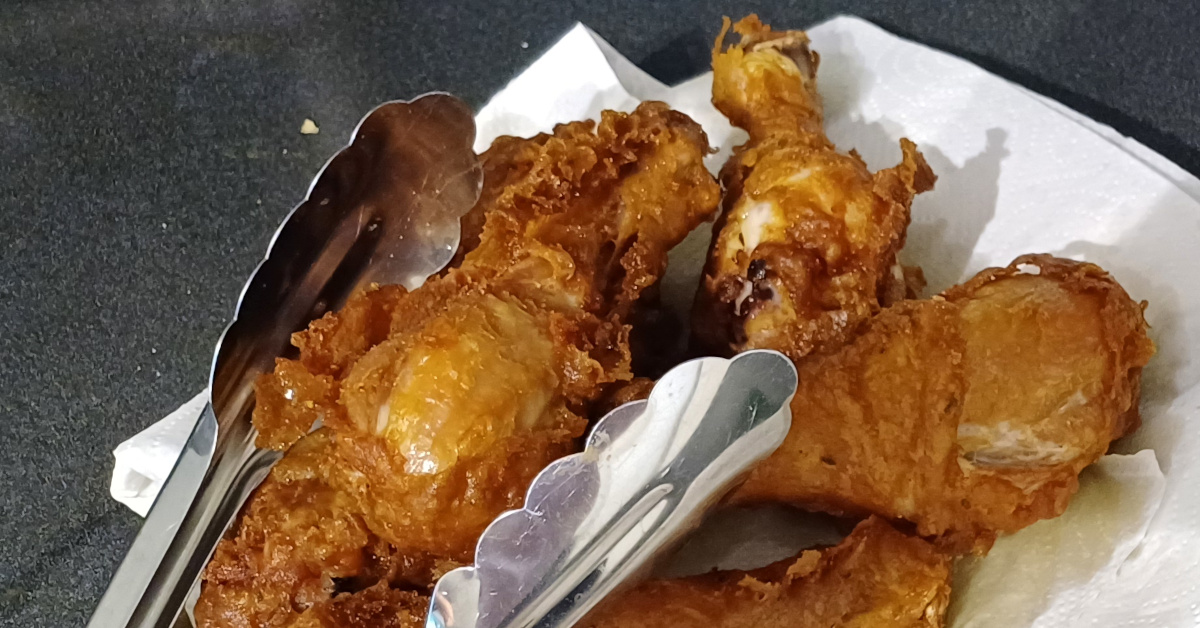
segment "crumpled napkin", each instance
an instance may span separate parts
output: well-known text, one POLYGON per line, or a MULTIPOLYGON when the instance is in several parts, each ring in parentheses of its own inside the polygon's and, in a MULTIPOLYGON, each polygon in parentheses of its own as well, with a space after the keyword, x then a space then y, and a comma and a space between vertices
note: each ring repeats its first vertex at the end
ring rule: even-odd
MULTIPOLYGON (((839 17, 808 30, 822 61, 819 77, 830 137, 842 150, 856 149, 874 170, 899 161, 898 138, 915 140, 940 178, 935 189, 916 200, 904 261, 923 265, 932 291, 943 289, 989 265, 1003 265, 1022 252, 1046 252, 1096 262, 1112 272, 1135 298, 1149 300, 1147 315, 1160 353, 1146 370, 1143 389, 1143 428, 1119 447, 1124 456, 1109 456, 1083 474, 1081 491, 1064 517, 1042 522, 998 542, 989 557, 958 569, 952 618, 954 626, 1200 626, 1200 434, 1200 361, 1192 358, 1200 340, 1200 180, 1132 139, 954 56, 899 38, 857 18, 839 17)), ((642 99, 662 99, 700 122, 720 152, 707 162, 714 171, 742 137, 709 104, 710 73, 669 88, 642 71, 586 27, 579 24, 489 102, 477 116, 479 150, 500 134, 526 135, 547 130, 555 123, 594 117, 604 108, 630 110, 642 99)), ((197 417, 200 397, 117 448, 112 496, 144 514, 197 417)), ((709 233, 701 228, 672 253, 663 299, 681 313, 688 310, 709 233)), ((718 562, 734 564, 739 556, 784 552, 790 524, 778 517, 757 526, 768 548, 736 541, 718 562), (770 525, 783 531, 771 540, 770 525)), ((739 526, 726 516, 717 537, 737 533, 739 526)))

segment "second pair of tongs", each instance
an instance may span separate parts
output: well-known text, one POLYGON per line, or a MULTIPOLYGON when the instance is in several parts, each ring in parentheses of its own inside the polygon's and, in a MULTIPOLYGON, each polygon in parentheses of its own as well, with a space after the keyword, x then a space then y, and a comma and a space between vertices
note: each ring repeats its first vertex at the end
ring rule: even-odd
POLYGON ((446 573, 435 588, 425 628, 567 628, 582 619, 605 595, 634 582, 699 523, 704 514, 736 481, 783 442, 791 423, 789 404, 798 384, 796 370, 788 359, 775 351, 749 351, 732 359, 704 358, 678 365, 657 382, 648 400, 621 405, 595 425, 584 451, 554 462, 537 476, 528 492, 524 509, 503 514, 486 529, 478 544, 474 565, 446 573))

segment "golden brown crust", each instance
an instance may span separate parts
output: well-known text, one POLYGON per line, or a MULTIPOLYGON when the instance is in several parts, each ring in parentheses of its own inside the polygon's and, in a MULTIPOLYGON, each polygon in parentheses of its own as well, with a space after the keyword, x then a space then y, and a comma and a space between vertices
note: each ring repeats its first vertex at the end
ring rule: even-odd
POLYGON ((964 284, 952 288, 942 295, 950 302, 960 302, 974 298, 988 285, 1002 279, 1035 272, 1039 276, 1059 283, 1074 293, 1094 295, 1101 305, 1098 320, 1102 328, 1097 331, 1104 345, 1101 350, 1109 357, 1102 385, 1107 394, 1103 398, 1105 415, 1113 418, 1112 425, 1105 430, 1110 441, 1130 434, 1140 426, 1138 403, 1142 368, 1155 353, 1155 347, 1146 334, 1148 327, 1143 314, 1148 302, 1135 302, 1118 282, 1098 265, 1059 258, 1046 254, 1027 254, 1017 258, 1007 267, 986 269, 964 284))
POLYGON ((554 273, 569 294, 578 297, 584 309, 604 318, 613 313, 624 317, 640 294, 663 272, 670 243, 693 227, 697 218, 709 218, 719 200, 719 189, 696 156, 707 152, 707 138, 697 124, 659 102, 644 102, 631 114, 605 111, 599 122, 576 122, 557 126, 553 135, 540 135, 527 142, 518 157, 529 165, 524 176, 504 189, 489 209, 480 247, 468 254, 464 263, 479 267, 510 268, 519 273, 518 257, 532 256, 554 273))
POLYGON ((873 518, 861 523, 840 545, 824 550, 807 550, 798 557, 753 572, 718 572, 689 578, 650 581, 608 600, 580 625, 588 628, 826 628, 830 626, 857 626, 879 628, 932 628, 942 626, 949 596, 950 559, 923 540, 900 533, 881 519, 873 518))
POLYGON ((667 250, 710 214, 717 200, 716 186, 702 166, 707 142, 695 123, 657 103, 647 103, 632 114, 605 113, 599 124, 573 123, 522 144, 513 154, 529 165, 493 199, 478 246, 464 257, 462 266, 405 299, 394 313, 390 338, 367 352, 347 373, 340 389, 345 423, 330 423, 339 433, 339 459, 361 474, 357 483, 371 528, 402 551, 422 550, 465 560, 484 526, 499 513, 519 505, 529 480, 545 465, 575 448, 589 405, 607 384, 629 378, 628 334, 622 322, 641 291, 663 272, 667 250))
POLYGON ((285 450, 306 435, 317 421, 324 421, 327 417, 342 412, 338 403, 338 383, 334 377, 309 371, 300 361, 277 357, 274 371, 260 375, 255 384, 256 405, 254 411, 253 420, 259 432, 256 438, 256 447, 285 450))
POLYGON ((740 39, 738 43, 725 46, 725 38, 730 28, 729 18, 724 19, 723 27, 714 44, 712 62, 714 74, 713 103, 734 125, 750 132, 752 140, 777 135, 802 136, 815 143, 829 144, 822 131, 822 105, 816 89, 816 77, 820 57, 809 48, 809 38, 803 31, 773 31, 753 14, 732 25, 740 39))
POLYGON ((1139 373, 1153 353, 1140 305, 1098 266, 1044 256, 1023 256, 1005 269, 991 269, 929 301, 904 301, 878 314, 848 346, 833 354, 812 356, 798 363, 800 386, 793 402, 793 426, 783 446, 757 469, 733 497, 734 502, 785 501, 815 509, 848 514, 873 513, 916 523, 919 534, 938 537, 952 550, 986 551, 997 533, 1013 532, 1036 521, 1061 514, 1076 489, 1079 472, 1106 452, 1111 442, 1135 427, 1139 373))
POLYGON ((329 475, 338 470, 325 464, 332 446, 332 433, 323 429, 299 441, 276 466, 243 510, 238 524, 219 545, 205 570, 203 591, 194 611, 200 626, 283 626, 295 613, 334 594, 334 579, 355 577, 369 569, 377 540, 367 528, 352 498, 334 487, 339 481, 329 475))
POLYGON ((407 295, 403 286, 371 286, 350 298, 336 314, 330 313, 311 323, 307 329, 294 333, 291 341, 299 350, 301 363, 311 372, 340 378, 346 369, 368 350, 388 337, 394 312, 407 295))
POLYGON ((901 139, 902 162, 895 167, 871 174, 856 153, 839 154, 823 133, 820 101, 816 86, 817 58, 803 32, 773 32, 752 16, 735 25, 743 40, 722 51, 723 32, 714 51, 713 104, 750 136, 723 167, 721 175, 726 193, 695 308, 694 334, 704 350, 725 355, 752 348, 776 348, 796 360, 814 351, 836 350, 869 317, 902 294, 905 279, 895 259, 904 242, 913 196, 931 188, 936 178, 912 142, 901 139))
POLYGON ((460 221, 460 243, 454 257, 442 274, 461 265, 466 254, 478 247, 488 212, 495 205, 497 197, 511 184, 527 174, 531 164, 526 160, 521 159, 521 155, 529 142, 536 142, 538 138, 529 139, 505 136, 495 140, 488 150, 479 156, 484 176, 479 201, 460 221))

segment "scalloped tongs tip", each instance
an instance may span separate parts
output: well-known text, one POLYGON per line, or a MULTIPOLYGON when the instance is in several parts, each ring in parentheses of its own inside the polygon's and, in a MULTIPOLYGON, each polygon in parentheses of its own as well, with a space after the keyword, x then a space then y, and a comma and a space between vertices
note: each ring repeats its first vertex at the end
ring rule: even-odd
POLYGON ((524 508, 503 514, 486 529, 478 543, 474 565, 444 574, 435 587, 425 628, 567 628, 582 619, 604 596, 635 581, 699 522, 704 513, 756 464, 781 445, 792 423, 789 405, 797 386, 797 372, 789 359, 777 352, 760 350, 743 353, 731 359, 701 358, 677 366, 657 382, 648 400, 632 402, 614 410, 596 424, 584 451, 554 462, 537 476, 529 489, 524 508))

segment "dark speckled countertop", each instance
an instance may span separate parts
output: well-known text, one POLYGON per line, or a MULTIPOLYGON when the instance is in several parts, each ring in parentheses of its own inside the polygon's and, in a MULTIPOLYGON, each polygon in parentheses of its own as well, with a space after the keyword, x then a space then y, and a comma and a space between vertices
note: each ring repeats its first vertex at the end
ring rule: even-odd
POLYGON ((702 70, 720 15, 757 11, 776 25, 804 26, 839 13, 857 13, 899 34, 951 51, 1133 136, 1195 173, 1200 173, 1200 51, 1196 43, 1200 3, 1113 0, 837 2, 572 2, 491 0, 480 2, 133 0, 106 4, 78 0, 6 1, 0 16, 0 626, 82 626, 141 522, 107 495, 113 446, 188 399, 203 386, 213 345, 243 284, 281 218, 300 199, 317 168, 344 143, 360 116, 381 101, 438 89, 453 91, 477 106, 579 19, 660 78, 670 83, 702 70), (319 135, 298 133, 305 117, 318 121, 319 135))

